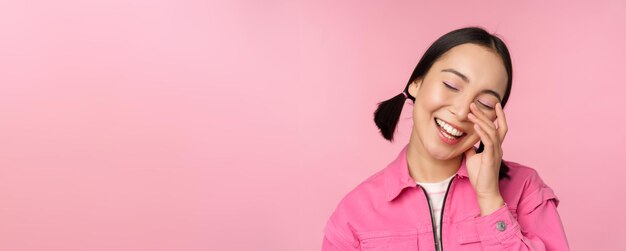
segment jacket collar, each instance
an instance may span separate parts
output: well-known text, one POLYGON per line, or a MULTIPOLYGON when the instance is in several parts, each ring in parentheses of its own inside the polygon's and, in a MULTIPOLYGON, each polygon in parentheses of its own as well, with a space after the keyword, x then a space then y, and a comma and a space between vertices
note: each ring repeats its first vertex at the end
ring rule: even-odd
MULTIPOLYGON (((410 176, 408 167, 407 156, 408 144, 403 147, 403 148, 396 158, 387 167, 385 173, 385 194, 387 201, 391 201, 395 198, 401 193, 404 188, 417 186, 415 180, 410 176)), ((459 169, 456 174, 456 176, 464 177, 468 177, 464 153, 462 157, 461 165, 459 169)))

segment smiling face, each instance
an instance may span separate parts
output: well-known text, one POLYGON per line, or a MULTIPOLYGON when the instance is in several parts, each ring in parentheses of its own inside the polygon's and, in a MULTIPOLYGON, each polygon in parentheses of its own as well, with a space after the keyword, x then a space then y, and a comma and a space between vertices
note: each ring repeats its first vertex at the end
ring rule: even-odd
POLYGON ((460 156, 465 151, 477 143, 480 138, 473 128, 474 124, 467 118, 470 112, 470 105, 473 101, 482 112, 494 122, 496 118, 495 106, 505 94, 508 77, 501 57, 493 50, 480 45, 466 43, 454 47, 441 56, 431 67, 424 77, 416 80, 409 87, 409 92, 415 99, 413 110, 413 131, 411 137, 412 143, 435 159, 445 160, 460 156))

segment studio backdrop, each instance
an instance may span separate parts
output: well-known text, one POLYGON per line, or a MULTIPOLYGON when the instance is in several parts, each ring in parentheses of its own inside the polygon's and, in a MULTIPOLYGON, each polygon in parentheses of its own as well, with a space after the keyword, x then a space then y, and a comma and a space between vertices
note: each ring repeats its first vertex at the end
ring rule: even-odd
POLYGON ((503 145, 504 158, 535 168, 561 201, 558 208, 572 250, 626 250, 624 212, 625 169, 626 45, 626 2, 617 0, 581 1, 176 1, 170 0, 6 1, 0 2, 0 203, 0 251, 73 250, 320 250, 326 221, 343 196, 370 175, 384 168, 410 139, 410 104, 405 105, 394 144, 382 139, 372 119, 377 103, 401 93, 421 55, 435 39, 452 29, 477 25, 500 36, 510 48, 514 72, 512 94, 505 108, 509 130, 503 145))

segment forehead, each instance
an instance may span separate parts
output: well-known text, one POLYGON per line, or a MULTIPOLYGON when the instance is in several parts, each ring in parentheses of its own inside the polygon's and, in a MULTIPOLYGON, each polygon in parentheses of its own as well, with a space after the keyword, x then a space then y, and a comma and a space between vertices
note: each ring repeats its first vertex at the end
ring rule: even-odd
POLYGON ((508 78, 508 75, 504 66, 501 56, 492 49, 477 44, 466 43, 454 47, 442 55, 433 65, 430 71, 439 74, 443 74, 452 75, 452 74, 440 71, 447 69, 453 69, 461 73, 467 77, 472 85, 476 85, 482 88, 492 89, 503 95, 505 91, 508 78))

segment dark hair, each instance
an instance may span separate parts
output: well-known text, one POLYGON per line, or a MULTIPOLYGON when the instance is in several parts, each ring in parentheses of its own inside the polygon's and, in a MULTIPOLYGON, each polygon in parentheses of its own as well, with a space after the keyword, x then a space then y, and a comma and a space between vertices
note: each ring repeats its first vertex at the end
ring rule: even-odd
MULTIPOLYGON (((509 52, 504 42, 495 35, 491 34, 479 27, 467 27, 452 31, 442 36, 433 43, 426 51, 418 63, 410 77, 408 82, 403 91, 407 96, 401 93, 388 100, 378 103, 378 107, 374 113, 374 120, 384 138, 393 142, 393 136, 399 120, 406 98, 408 98, 415 102, 415 97, 411 96, 408 91, 410 84, 418 78, 424 77, 436 60, 453 47, 467 43, 477 44, 492 49, 501 56, 505 68, 508 75, 507 87, 501 102, 502 108, 506 104, 510 95, 512 84, 512 65, 509 52)), ((507 177, 508 169, 503 160, 501 163, 499 178, 507 177)), ((484 151, 484 145, 481 140, 477 153, 484 151)))

